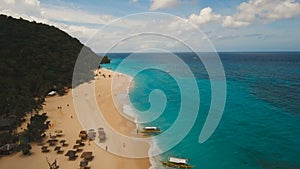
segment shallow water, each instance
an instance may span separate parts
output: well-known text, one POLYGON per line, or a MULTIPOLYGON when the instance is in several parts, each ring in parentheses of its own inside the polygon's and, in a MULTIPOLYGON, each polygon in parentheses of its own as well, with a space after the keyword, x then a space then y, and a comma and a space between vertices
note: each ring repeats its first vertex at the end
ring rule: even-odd
MULTIPOLYGON (((199 136, 210 106, 211 96, 209 79, 204 67, 192 53, 179 53, 180 57, 192 71, 197 83, 200 95, 200 108, 195 123, 184 139, 170 150, 160 155, 160 159, 165 159, 169 156, 175 156, 189 158, 189 162, 197 168, 215 169, 219 168, 226 169, 248 169, 252 168, 263 169, 285 169, 300 169, 300 79, 300 53, 268 53, 219 53, 226 74, 227 86, 227 96, 226 105, 221 122, 211 137, 205 143, 199 144, 199 136)), ((103 66, 131 75, 145 67, 155 67, 156 69, 143 70, 134 77, 135 85, 130 92, 130 100, 133 106, 140 111, 144 111, 150 108, 149 95, 153 89, 160 89, 164 94, 157 92, 151 103, 160 105, 162 99, 167 98, 166 107, 157 119, 142 125, 153 125, 161 127, 163 131, 169 129, 175 121, 179 113, 182 95, 193 103, 193 91, 188 89, 186 93, 182 93, 178 84, 170 74, 187 81, 194 78, 184 71, 178 70, 178 65, 170 64, 164 59, 159 63, 151 64, 150 60, 153 55, 162 56, 165 54, 139 54, 139 58, 125 64, 121 68, 119 65, 128 54, 110 54, 113 63, 103 66), (160 68, 168 71, 158 70, 160 68)), ((167 139, 156 140, 158 146, 163 149, 172 137, 167 139)), ((136 113, 144 121, 152 115, 140 113, 136 113)), ((190 123, 194 120, 187 119, 186 124, 190 123)), ((175 132, 181 133, 186 132, 179 129, 175 132)), ((158 160, 156 165, 160 167, 158 160)))

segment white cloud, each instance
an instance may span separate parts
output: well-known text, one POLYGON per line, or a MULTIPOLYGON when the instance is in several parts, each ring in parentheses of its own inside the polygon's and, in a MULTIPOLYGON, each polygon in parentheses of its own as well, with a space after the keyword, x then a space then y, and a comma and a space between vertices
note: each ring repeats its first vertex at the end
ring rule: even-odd
MULTIPOLYGON (((293 0, 251 0, 239 4, 236 8, 236 12, 228 16, 223 16, 214 11, 210 6, 202 9, 197 13, 191 14, 184 20, 167 16, 163 17, 157 14, 156 17, 151 13, 148 18, 147 13, 135 17, 133 16, 119 20, 115 17, 111 15, 100 15, 80 10, 69 4, 65 4, 61 7, 49 5, 40 4, 38 0, 0 0, 0 13, 9 15, 17 18, 21 17, 31 21, 33 20, 55 26, 63 30, 73 36, 79 39, 82 43, 86 43, 95 50, 110 46, 122 36, 126 36, 133 35, 138 32, 164 32, 171 37, 178 37, 183 41, 188 41, 194 44, 199 44, 199 39, 194 39, 199 32, 195 30, 195 26, 191 26, 190 22, 206 30, 213 31, 212 36, 217 40, 233 39, 233 37, 241 38, 242 35, 236 36, 236 30, 232 30, 233 36, 223 36, 224 32, 232 29, 219 29, 223 32, 216 33, 213 26, 208 24, 216 22, 225 27, 235 28, 244 27, 256 22, 261 23, 267 23, 278 20, 296 17, 300 15, 300 6, 299 1, 293 0), (101 30, 97 37, 93 38, 88 41, 91 36, 98 31, 101 25, 113 22, 113 25, 104 31, 101 30), (102 39, 109 39, 103 43, 102 39), (204 25, 207 27, 202 27, 204 25)), ((127 41, 123 43, 120 50, 138 50, 140 45, 147 47, 150 43, 155 47, 164 47, 177 50, 181 49, 182 44, 178 41, 173 40, 169 41, 162 39, 144 42, 143 38, 135 38, 136 41, 127 41)), ((152 0, 151 10, 170 8, 179 5, 180 0, 152 0)), ((129 0, 132 2, 139 2, 139 0, 129 0)))
POLYGON ((218 21, 223 17, 219 14, 217 14, 213 13, 213 12, 212 8, 208 7, 207 7, 200 10, 199 15, 195 14, 192 14, 190 15, 188 20, 193 23, 197 25, 200 25, 216 21, 218 21))
POLYGON ((102 15, 90 14, 86 12, 69 8, 57 7, 50 6, 46 6, 46 7, 41 8, 41 12, 44 17, 51 20, 55 20, 71 22, 80 23, 85 24, 83 23, 98 24, 106 24, 115 19, 113 16, 109 15, 102 15))
POLYGON ((43 18, 41 15, 40 7, 39 3, 40 4, 38 0, 3 0, 5 1, 0 1, 0 12, 1 14, 5 14, 10 16, 18 18, 21 17, 24 19, 31 20, 29 21, 36 20, 43 20, 43 18))
POLYGON ((0 2, 0 13, 11 16, 15 18, 22 18, 30 21, 34 21, 51 25, 55 26, 70 34, 70 35, 79 39, 84 43, 92 34, 98 30, 97 28, 90 28, 85 24, 106 24, 110 22, 115 18, 110 15, 102 15, 90 14, 86 12, 78 10, 73 9, 68 7, 56 7, 48 5, 40 5, 40 2, 37 0, 5 0, 0 2), (82 26, 73 25, 73 23, 80 23, 82 26), (69 21, 71 23, 65 23, 69 21))
POLYGON ((233 15, 225 16, 219 15, 221 14, 214 13, 212 8, 208 7, 204 8, 200 10, 199 14, 191 14, 188 18, 189 21, 199 26, 212 22, 220 22, 223 27, 230 27, 234 28, 243 27, 247 26, 255 22, 267 23, 279 20, 292 18, 296 17, 300 15, 300 3, 295 0, 250 0, 247 2, 243 2, 236 7, 237 11, 233 15))
POLYGON ((89 38, 90 37, 97 31, 99 30, 95 28, 91 28, 84 26, 69 25, 62 23, 49 22, 48 24, 55 25, 53 26, 57 27, 66 32, 70 35, 77 38, 83 43, 85 43, 89 38))
POLYGON ((4 3, 9 4, 15 4, 15 0, 4 0, 4 3))
POLYGON ((236 28, 240 27, 247 26, 251 23, 249 22, 243 21, 233 20, 235 19, 231 16, 226 16, 223 21, 222 26, 227 27, 231 27, 236 28))
POLYGON ((151 0, 151 5, 150 10, 156 10, 160 9, 171 8, 175 7, 179 5, 179 1, 177 0, 151 0))
POLYGON ((292 18, 297 16, 300 15, 300 5, 297 1, 293 0, 249 0, 248 2, 244 2, 240 4, 237 8, 237 13, 231 16, 226 16, 223 21, 222 25, 225 27, 239 27, 246 26, 252 23, 257 21, 265 23, 278 20, 292 18))
MULTIPOLYGON (((269 8, 267 12, 263 10, 260 13, 261 20, 262 19, 266 21, 270 21, 282 19, 292 18, 300 14, 300 4, 297 2, 293 0, 286 0, 288 1, 283 1, 276 3, 276 5, 272 7, 269 8)), ((271 3, 274 2, 274 1, 269 2, 271 3)))

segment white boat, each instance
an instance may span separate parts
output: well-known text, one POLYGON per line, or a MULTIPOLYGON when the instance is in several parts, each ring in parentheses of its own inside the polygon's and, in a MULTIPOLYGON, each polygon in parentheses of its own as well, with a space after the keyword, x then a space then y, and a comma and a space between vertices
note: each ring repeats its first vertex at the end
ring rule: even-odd
POLYGON ((151 127, 143 127, 142 130, 139 131, 142 133, 157 133, 161 132, 160 128, 156 127, 155 127, 149 126, 151 127))
POLYGON ((180 168, 192 168, 194 167, 188 164, 188 159, 184 158, 173 157, 169 157, 168 161, 161 161, 161 163, 165 166, 180 168))

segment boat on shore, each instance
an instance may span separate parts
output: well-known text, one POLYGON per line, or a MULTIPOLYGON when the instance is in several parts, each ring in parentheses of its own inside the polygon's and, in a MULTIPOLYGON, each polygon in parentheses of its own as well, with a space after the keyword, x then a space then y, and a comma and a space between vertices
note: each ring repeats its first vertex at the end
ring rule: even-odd
POLYGON ((161 161, 161 163, 165 166, 172 167, 180 169, 181 168, 193 168, 193 166, 188 164, 188 159, 184 158, 173 157, 169 157, 168 161, 161 161))
POLYGON ((160 128, 156 127, 144 127, 140 130, 138 131, 141 133, 150 133, 148 134, 155 133, 160 133, 161 132, 160 128))

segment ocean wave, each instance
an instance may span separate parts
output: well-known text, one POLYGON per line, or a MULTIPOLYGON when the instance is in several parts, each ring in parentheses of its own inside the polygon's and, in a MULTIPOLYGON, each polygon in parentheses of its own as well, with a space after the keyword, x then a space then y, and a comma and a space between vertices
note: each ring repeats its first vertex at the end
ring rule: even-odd
POLYGON ((150 147, 148 153, 149 159, 151 166, 150 165, 149 169, 156 169, 161 165, 159 165, 160 163, 159 162, 161 161, 161 157, 156 155, 159 153, 157 152, 162 152, 159 147, 158 145, 159 145, 157 140, 153 139, 150 140, 153 140, 149 143, 150 145, 150 147))
POLYGON ((137 116, 135 112, 130 105, 124 104, 123 107, 123 113, 126 115, 135 119, 135 123, 136 121, 136 116, 137 116))

